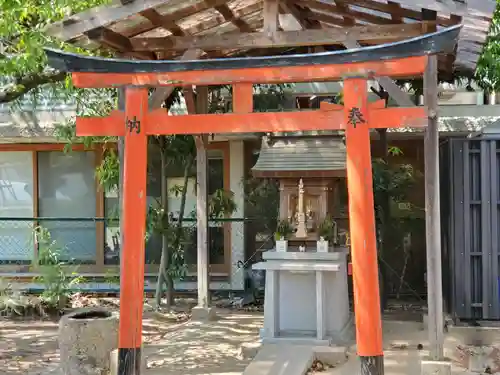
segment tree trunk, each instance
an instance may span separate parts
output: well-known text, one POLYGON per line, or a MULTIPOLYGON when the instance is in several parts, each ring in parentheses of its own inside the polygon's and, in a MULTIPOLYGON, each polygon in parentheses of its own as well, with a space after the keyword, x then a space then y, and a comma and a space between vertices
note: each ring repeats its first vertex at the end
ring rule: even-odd
MULTIPOLYGON (((177 224, 176 233, 174 240, 173 249, 177 250, 181 245, 180 241, 183 236, 183 223, 185 207, 186 203, 187 191, 189 179, 189 174, 192 168, 192 158, 188 156, 185 164, 183 186, 181 196, 180 209, 179 216, 177 224)), ((167 288, 167 307, 170 311, 174 300, 174 282, 173 278, 171 274, 167 272, 165 277, 167 288)), ((169 266, 170 258, 170 252, 169 254, 167 266, 169 266)))
MULTIPOLYGON (((181 195, 180 209, 174 241, 169 247, 167 234, 163 235, 162 240, 162 250, 158 275, 158 280, 155 295, 156 308, 159 309, 161 305, 161 298, 163 291, 163 284, 165 281, 166 287, 166 301, 165 310, 170 311, 172 307, 174 299, 174 279, 168 271, 170 266, 171 250, 175 250, 181 245, 180 240, 182 236, 182 229, 186 200, 189 176, 189 173, 192 167, 192 160, 189 156, 185 164, 183 185, 181 195)), ((167 162, 165 146, 161 143, 161 194, 161 204, 164 211, 167 215, 168 209, 168 198, 167 181, 165 173, 167 162)))
MULTIPOLYGON (((166 234, 163 234, 162 239, 162 249, 156 289, 155 294, 155 299, 156 309, 159 310, 161 306, 161 299, 163 288, 163 284, 165 281, 165 275, 168 268, 169 259, 168 238, 166 234)), ((160 145, 161 167, 161 208, 165 216, 168 212, 168 197, 167 180, 165 174, 166 166, 167 162, 165 152, 164 142, 161 142, 160 145)), ((167 284, 167 290, 169 287, 167 284)))

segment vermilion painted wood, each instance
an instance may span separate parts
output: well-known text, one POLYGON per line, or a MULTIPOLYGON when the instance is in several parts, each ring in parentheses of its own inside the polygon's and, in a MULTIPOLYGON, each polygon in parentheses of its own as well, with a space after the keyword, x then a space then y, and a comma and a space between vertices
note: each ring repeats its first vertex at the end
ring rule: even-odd
POLYGON ((233 85, 233 112, 238 114, 249 113, 253 112, 253 83, 243 83, 241 84, 237 84, 233 85))
POLYGON ((344 81, 344 106, 346 129, 347 175, 349 207, 349 219, 355 314, 358 356, 383 356, 381 316, 376 243, 372 171, 372 164, 370 152, 370 136, 369 131, 371 123, 367 121, 371 116, 368 108, 367 95, 367 81, 363 79, 349 79, 344 81), (359 108, 367 122, 354 125, 349 124, 350 108, 359 108))
MULTIPOLYGON (((170 134, 240 133, 261 132, 282 132, 324 130, 338 130, 345 129, 344 116, 342 106, 336 105, 329 110, 324 105, 322 110, 295 112, 238 113, 169 116, 163 108, 147 113, 147 122, 141 122, 142 130, 147 135, 170 134)), ((392 108, 371 110, 364 116, 370 116, 371 128, 425 127, 426 111, 424 107, 403 108, 396 107, 392 108)), ((102 136, 125 136, 125 113, 114 110, 109 117, 79 117, 76 122, 78 136, 92 136, 98 134, 102 136)), ((246 110, 251 103, 243 102, 241 111, 246 110)))
POLYGON ((244 83, 251 83, 256 84, 263 83, 311 82, 335 80, 353 76, 369 78, 375 76, 408 77, 413 77, 422 73, 427 63, 427 56, 420 56, 394 60, 382 60, 361 63, 326 65, 280 67, 269 67, 223 70, 199 71, 189 71, 162 73, 135 73, 131 74, 123 73, 72 73, 73 82, 76 87, 85 88, 105 88, 131 85, 155 87, 159 86, 216 85, 244 83))
MULTIPOLYGON (((127 132, 125 135, 123 200, 122 215, 124 221, 123 230, 123 240, 121 252, 120 302, 119 348, 132 349, 141 348, 142 332, 142 321, 144 286, 145 246, 146 204, 147 148, 147 135, 143 132, 127 132)), ((148 107, 148 90, 143 88, 127 88, 126 93, 126 116, 130 119, 135 118, 141 122, 141 126, 146 122, 148 107)), ((123 117, 119 124, 123 130, 126 124, 123 117)), ((102 134, 98 128, 94 134, 102 134)))
POLYGON ((385 103, 381 101, 367 104, 367 78, 351 78, 378 75, 400 76, 422 74, 428 57, 392 60, 358 64, 328 66, 245 69, 225 71, 142 74, 105 74, 73 73, 74 83, 80 87, 109 87, 125 85, 212 85, 226 83, 239 83, 234 92, 234 114, 168 116, 164 109, 148 111, 146 88, 127 88, 126 113, 115 111, 107 118, 77 118, 77 135, 106 135, 125 136, 124 197, 123 203, 124 227, 124 240, 122 257, 120 338, 119 342, 120 348, 139 348, 141 341, 143 284, 144 270, 144 249, 147 148, 147 135, 301 131, 313 130, 346 129, 346 135, 350 230, 355 303, 358 354, 364 358, 383 356, 376 245, 369 130, 373 128, 395 128, 403 126, 425 126, 426 108, 384 108, 385 103), (322 103, 320 110, 311 112, 249 113, 252 109, 252 83, 293 82, 319 81, 348 76, 344 82, 344 105, 322 103), (125 120, 134 117, 141 122, 140 134, 126 129, 125 120), (365 121, 354 125, 349 123, 349 117, 354 107, 358 108, 365 121))

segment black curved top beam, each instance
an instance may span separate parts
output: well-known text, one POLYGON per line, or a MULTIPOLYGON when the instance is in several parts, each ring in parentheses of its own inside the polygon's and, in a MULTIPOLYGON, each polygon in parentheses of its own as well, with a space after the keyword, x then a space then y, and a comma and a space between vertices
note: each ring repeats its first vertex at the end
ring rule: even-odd
POLYGON ((177 60, 173 61, 167 60, 137 60, 111 59, 77 55, 47 48, 45 49, 50 66, 61 71, 72 72, 115 73, 147 73, 237 69, 271 67, 302 66, 344 64, 383 60, 389 60, 441 53, 453 53, 462 25, 457 25, 432 33, 397 42, 367 47, 337 51, 307 54, 299 54, 283 56, 249 57, 184 61, 177 60))

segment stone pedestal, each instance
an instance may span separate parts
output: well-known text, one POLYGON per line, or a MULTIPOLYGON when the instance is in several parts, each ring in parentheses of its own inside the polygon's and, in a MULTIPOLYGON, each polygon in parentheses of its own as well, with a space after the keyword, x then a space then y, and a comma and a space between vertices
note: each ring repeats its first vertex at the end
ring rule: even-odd
POLYGON ((328 253, 306 252, 289 252, 285 253, 270 251, 263 254, 265 261, 253 265, 253 269, 266 270, 266 284, 264 308, 264 328, 261 334, 263 342, 281 342, 317 345, 329 345, 333 343, 341 343, 348 339, 351 323, 349 310, 347 276, 346 253, 345 249, 334 249, 338 251, 328 253))
POLYGON ((118 347, 118 338, 119 314, 99 309, 83 309, 63 316, 60 321, 58 338, 60 353, 61 371, 63 375, 88 375, 94 373, 108 373, 110 370, 110 353, 118 347))
POLYGON ((196 306, 191 310, 192 316, 192 320, 197 321, 205 322, 212 321, 216 320, 217 318, 216 310, 215 309, 211 307, 206 307, 196 306))

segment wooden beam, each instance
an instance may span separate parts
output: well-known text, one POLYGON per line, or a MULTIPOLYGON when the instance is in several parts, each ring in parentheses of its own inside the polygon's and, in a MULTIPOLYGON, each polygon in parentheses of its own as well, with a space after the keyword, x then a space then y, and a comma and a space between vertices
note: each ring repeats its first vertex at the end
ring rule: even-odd
MULTIPOLYGON (((343 121, 343 111, 287 112, 270 113, 272 112, 234 114, 236 113, 204 115, 190 115, 168 116, 166 109, 158 109, 149 113, 148 127, 144 130, 147 135, 168 134, 196 134, 221 133, 270 132, 328 129, 340 129, 343 121)), ((121 135, 125 134, 123 114, 113 110, 109 117, 97 118, 77 118, 77 131, 79 136, 98 133, 103 135, 121 135)))
POLYGON ((291 47, 345 44, 350 40, 359 41, 366 44, 380 44, 380 41, 400 40, 418 36, 423 33, 423 26, 420 22, 411 24, 403 24, 378 26, 370 25, 339 29, 334 28, 318 30, 279 31, 272 33, 228 33, 216 35, 175 37, 141 38, 134 38, 130 40, 134 51, 161 51, 166 49, 175 50, 183 50, 197 48, 207 50, 257 48, 268 48, 291 47))
POLYGON ((151 60, 156 60, 156 54, 146 51, 133 51, 133 47, 131 43, 130 39, 105 27, 100 27, 85 33, 89 39, 97 42, 106 47, 123 55, 127 55, 135 57, 140 59, 151 60))
POLYGON ((401 4, 393 1, 388 1, 387 3, 391 10, 390 15, 391 13, 391 19, 396 23, 403 23, 404 21, 402 14, 403 14, 401 4))
POLYGON ((442 282, 441 241, 440 206, 439 171, 439 139, 437 93, 438 88, 437 75, 437 56, 431 56, 426 70, 424 74, 424 82, 425 104, 429 110, 428 125, 425 134, 424 142, 425 166, 425 186, 426 238, 427 270, 428 308, 428 329, 430 348, 430 357, 434 360, 442 360, 444 356, 444 328, 442 282))
MULTIPOLYGON (((399 106, 404 107, 411 107, 416 105, 411 99, 409 95, 403 91, 401 89, 392 79, 387 76, 379 75, 380 76, 375 76, 375 80, 386 90, 390 97, 394 99, 399 106)), ((349 39, 345 44, 346 48, 361 48, 360 44, 356 40, 349 39)))
MULTIPOLYGON (((170 86, 164 87, 157 87, 151 96, 149 100, 149 107, 153 109, 160 108, 165 101, 170 95, 173 91, 174 87, 170 86)), ((180 60, 195 60, 199 58, 203 53, 203 51, 198 49, 194 49, 186 51, 182 56, 180 60)))
MULTIPOLYGON (((168 24, 175 23, 179 21, 192 16, 198 13, 203 12, 213 7, 227 3, 230 0, 187 0, 182 3, 183 7, 175 6, 179 9, 162 16, 162 24, 168 24)), ((147 22, 141 23, 122 32, 129 37, 136 36, 153 30, 157 27, 149 21, 147 22)), ((197 25, 194 26, 196 29, 197 25)))
POLYGON ((250 83, 239 84, 233 85, 233 99, 232 103, 233 107, 233 113, 249 113, 253 112, 253 85, 250 83))
POLYGON ((140 15, 148 19, 156 28, 161 27, 169 31, 176 36, 184 36, 185 34, 184 32, 173 20, 165 18, 154 9, 148 9, 140 13, 140 15))
POLYGON ((391 60, 382 60, 360 63, 329 65, 282 67, 267 67, 259 68, 200 71, 184 71, 164 73, 136 73, 132 74, 92 73, 72 73, 73 82, 76 87, 85 88, 100 88, 132 85, 137 86, 159 86, 216 85, 242 83, 275 83, 329 81, 347 76, 357 75, 369 78, 376 76, 409 77, 420 76, 425 69, 427 61, 427 56, 422 56, 391 60))
MULTIPOLYGON (((239 90, 243 89, 243 95, 235 103, 235 110, 239 113, 213 114, 203 114, 170 116, 165 109, 159 109, 149 112, 147 116, 147 125, 143 130, 147 135, 170 134, 198 134, 219 133, 280 132, 345 129, 342 106, 329 106, 322 110, 290 112, 263 112, 249 113, 251 103, 247 84, 243 84, 239 90)), ((402 108, 372 109, 370 115, 371 127, 399 128, 404 127, 425 127, 426 111, 422 106, 413 108, 402 108)), ((98 134, 105 136, 117 135, 121 136, 125 134, 124 119, 124 112, 114 111, 107 117, 100 118, 86 117, 77 117, 77 136, 86 136, 98 134)), ((189 103, 189 96, 185 101, 189 103)))
MULTIPOLYGON (((408 18, 413 20, 422 21, 421 12, 416 10, 405 8, 396 9, 390 1, 386 3, 380 1, 368 0, 349 0, 349 4, 368 9, 384 13, 388 13, 392 16, 394 14, 402 18, 408 18)), ((453 24, 448 18, 442 17, 437 17, 438 24, 444 26, 452 26, 453 24)))
POLYGON ((308 12, 307 19, 310 21, 321 23, 325 23, 331 25, 342 27, 349 27, 348 24, 342 17, 335 14, 328 14, 321 12, 317 12, 310 10, 308 12))
POLYGON ((237 27, 240 31, 245 32, 250 32, 254 31, 246 21, 235 15, 235 13, 229 8, 227 4, 222 4, 224 5, 215 6, 214 9, 218 11, 224 18, 227 22, 230 22, 237 27))
POLYGON ((303 16, 294 4, 290 4, 286 1, 281 1, 280 4, 280 8, 283 12, 285 14, 290 14, 298 23, 302 29, 306 29, 309 28, 309 23, 303 16))
MULTIPOLYGON (((442 360, 444 356, 444 330, 441 251, 441 228, 439 166, 438 91, 438 63, 437 56, 429 56, 428 64, 424 73, 424 103, 428 110, 428 126, 425 133, 424 142, 425 211, 426 239, 428 306, 428 331, 430 347, 430 357, 434 360, 442 360)), ((425 9, 422 12, 422 19, 436 19, 437 12, 425 9)))
POLYGON ((279 0, 264 0, 264 7, 263 11, 264 25, 263 33, 269 35, 273 34, 278 30, 279 24, 279 0))
POLYGON ((335 0, 335 3, 338 9, 340 9, 343 13, 343 19, 346 25, 353 26, 354 26, 356 22, 354 17, 353 16, 349 16, 350 14, 350 10, 348 5, 342 0, 335 0))
MULTIPOLYGON (((49 25, 46 29, 47 34, 53 37, 66 41, 76 38, 91 30, 108 25, 134 15, 148 9, 161 5, 165 6, 171 3, 176 3, 176 0, 145 0, 128 2, 125 4, 118 0, 114 0, 111 4, 95 7, 83 12, 73 15, 62 20, 49 25)), ((185 0, 188 2, 194 0, 185 0)))
POLYGON ((378 25, 391 24, 394 22, 387 18, 376 15, 355 10, 351 9, 347 11, 342 10, 342 8, 332 3, 321 2, 314 0, 296 0, 298 4, 304 5, 308 7, 313 10, 318 10, 324 12, 336 14, 342 17, 354 18, 358 20, 367 22, 378 25))

